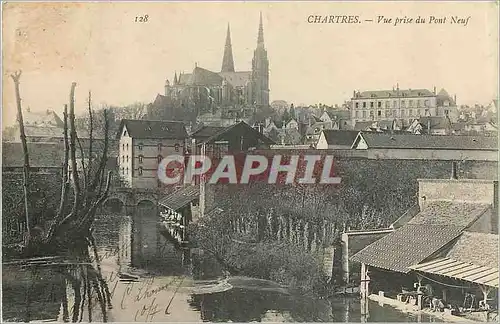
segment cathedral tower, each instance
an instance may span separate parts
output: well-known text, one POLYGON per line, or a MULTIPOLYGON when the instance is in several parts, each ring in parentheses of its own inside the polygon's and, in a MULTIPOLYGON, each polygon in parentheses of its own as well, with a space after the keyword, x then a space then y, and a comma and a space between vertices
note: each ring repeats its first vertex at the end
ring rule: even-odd
POLYGON ((257 46, 254 52, 254 56, 252 62, 252 69, 253 97, 254 103, 258 106, 269 106, 269 64, 267 56, 267 52, 264 45, 264 38, 262 18, 262 13, 260 13, 260 18, 258 34, 257 46))
POLYGON ((221 72, 235 72, 234 65, 233 55, 232 52, 232 48, 229 23, 227 27, 227 32, 225 45, 223 58, 221 72))

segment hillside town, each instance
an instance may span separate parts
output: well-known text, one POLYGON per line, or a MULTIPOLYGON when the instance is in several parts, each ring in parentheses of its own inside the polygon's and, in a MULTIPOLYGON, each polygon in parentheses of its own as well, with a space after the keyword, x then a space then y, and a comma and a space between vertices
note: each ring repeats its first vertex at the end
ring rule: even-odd
MULTIPOLYGON (((90 92, 83 113, 74 116, 74 102, 70 102, 70 109, 51 110, 44 107, 22 107, 22 122, 2 131, 2 234, 4 271, 15 283, 14 288, 4 289, 3 295, 14 296, 23 281, 9 268, 74 264, 32 247, 51 228, 56 211, 72 201, 58 198, 70 187, 77 207, 66 218, 71 219, 78 207, 96 215, 92 227, 96 254, 103 253, 113 260, 103 264, 97 300, 92 301, 88 281, 72 281, 71 288, 55 291, 48 298, 52 306, 40 306, 37 297, 46 298, 43 284, 32 291, 31 305, 56 314, 57 320, 92 320, 91 306, 115 302, 113 294, 123 296, 151 278, 179 275, 188 280, 174 291, 187 297, 175 303, 190 305, 204 321, 385 321, 378 306, 397 310, 400 321, 498 321, 498 98, 487 98, 472 106, 460 103, 460 96, 444 85, 409 89, 401 80, 372 89, 355 89, 343 102, 300 104, 274 98, 269 79, 270 56, 265 47, 265 31, 262 15, 256 25, 257 41, 253 54, 251 71, 235 71, 230 25, 227 26, 220 70, 212 71, 195 64, 191 73, 177 72, 151 92, 152 101, 119 107, 94 105, 90 92), (281 158, 302 167, 306 156, 314 155, 324 163, 331 157, 338 184, 305 184, 294 180, 289 185, 254 180, 247 184, 215 183, 204 175, 171 185, 160 180, 165 157, 182 156, 182 169, 196 162, 192 157, 208 157, 215 167, 229 156, 240 171, 248 157, 281 158), (329 303, 325 312, 293 306, 298 302, 266 295, 287 290, 285 295, 318 296, 329 303), (256 286, 269 289, 257 297, 240 297, 237 290, 256 286), (112 236, 119 249, 98 246, 112 236), (262 298, 277 303, 278 310, 259 302, 262 298), (78 305, 68 314, 68 300, 78 305), (101 180, 90 181, 94 169, 101 180), (26 175, 29 171, 31 187, 27 188, 26 175), (242 308, 245 298, 252 309, 242 308), (19 261, 23 255, 31 258, 27 261, 19 261), (79 201, 79 191, 87 195, 79 201), (343 309, 335 313, 334 305, 343 309)), ((90 279, 94 272, 81 268, 68 270, 90 279)), ((23 318, 13 309, 2 312, 16 319, 23 318)), ((159 296, 165 286, 147 286, 159 296)), ((137 301, 145 299, 139 289, 137 301)), ((86 217, 77 225, 85 228, 86 217)), ((288 168, 278 171, 289 175, 288 168)))

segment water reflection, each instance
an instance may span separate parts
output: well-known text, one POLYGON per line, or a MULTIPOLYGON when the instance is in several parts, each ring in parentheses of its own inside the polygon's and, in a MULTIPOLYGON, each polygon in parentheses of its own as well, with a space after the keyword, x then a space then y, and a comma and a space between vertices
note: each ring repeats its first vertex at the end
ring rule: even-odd
MULTIPOLYGON (((200 322, 204 321, 227 322, 269 321, 274 322, 356 322, 365 321, 401 322, 432 321, 427 317, 418 318, 372 302, 368 304, 369 314, 362 318, 359 298, 314 299, 303 296, 293 296, 278 290, 274 291, 257 286, 234 288, 225 292, 197 295, 193 295, 193 289, 199 280, 212 280, 222 275, 218 265, 209 255, 197 253, 191 258, 177 248, 159 231, 155 206, 148 202, 141 202, 132 216, 109 213, 98 216, 94 229, 103 275, 108 285, 112 308, 106 312, 107 320, 125 322, 137 321, 146 322, 200 322)), ((71 320, 75 307, 86 311, 78 320, 102 320, 96 297, 82 298, 83 302, 75 304, 78 299, 72 289, 66 289, 61 271, 56 266, 40 268, 23 268, 18 265, 3 266, 3 319, 11 321, 46 320, 52 319, 71 320), (61 301, 66 293, 68 307, 61 307, 61 301)))

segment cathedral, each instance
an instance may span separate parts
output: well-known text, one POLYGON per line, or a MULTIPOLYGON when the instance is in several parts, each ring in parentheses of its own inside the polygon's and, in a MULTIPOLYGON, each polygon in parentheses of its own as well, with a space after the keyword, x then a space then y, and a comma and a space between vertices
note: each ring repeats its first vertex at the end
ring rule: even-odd
POLYGON ((232 49, 230 30, 228 25, 222 64, 220 72, 214 72, 203 68, 196 65, 192 73, 186 74, 182 73, 178 75, 175 73, 172 84, 167 78, 165 86, 165 97, 174 100, 179 100, 187 107, 195 107, 199 114, 206 113, 216 114, 222 117, 229 117, 248 113, 256 108, 269 106, 269 64, 264 43, 264 36, 262 18, 261 13, 258 32, 257 46, 254 52, 251 71, 235 71, 232 49))

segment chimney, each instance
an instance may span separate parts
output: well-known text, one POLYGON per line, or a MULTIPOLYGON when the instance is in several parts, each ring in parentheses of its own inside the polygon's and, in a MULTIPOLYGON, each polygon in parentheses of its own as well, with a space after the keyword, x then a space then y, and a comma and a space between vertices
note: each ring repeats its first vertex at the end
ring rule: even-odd
POLYGON ((452 180, 456 180, 458 179, 457 174, 457 162, 455 161, 453 161, 452 164, 451 176, 450 179, 452 180))
POLYGON ((356 96, 356 92, 354 89, 353 94, 353 98, 357 97, 356 96))
POLYGON ((434 86, 434 90, 433 88, 434 95, 436 95, 436 86, 434 86))
POLYGON ((457 101, 456 97, 456 93, 454 96, 454 102, 456 106, 457 101))

